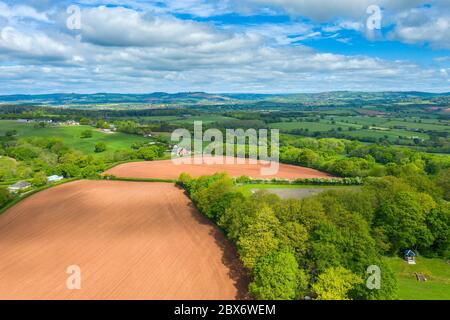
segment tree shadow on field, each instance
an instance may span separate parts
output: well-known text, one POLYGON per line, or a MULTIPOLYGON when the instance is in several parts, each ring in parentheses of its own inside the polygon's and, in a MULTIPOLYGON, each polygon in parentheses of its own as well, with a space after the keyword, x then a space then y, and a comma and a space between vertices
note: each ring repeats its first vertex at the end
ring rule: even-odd
MULTIPOLYGON (((189 208, 192 216, 198 223, 211 226, 211 230, 209 234, 214 238, 216 244, 220 249, 222 253, 222 263, 229 269, 228 274, 233 281, 237 292, 235 299, 240 300, 249 300, 250 296, 248 291, 248 287, 250 282, 250 278, 239 258, 239 256, 235 247, 226 237, 224 233, 220 230, 218 226, 202 214, 201 214, 192 201, 189 202, 189 208)), ((184 193, 190 199, 188 194, 183 188, 179 187, 184 193)))

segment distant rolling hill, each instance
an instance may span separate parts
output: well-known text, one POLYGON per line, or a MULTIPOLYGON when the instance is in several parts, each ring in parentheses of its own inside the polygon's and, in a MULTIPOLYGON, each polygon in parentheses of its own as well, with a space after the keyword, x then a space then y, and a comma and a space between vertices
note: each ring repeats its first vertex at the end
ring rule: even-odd
POLYGON ((60 105, 85 104, 132 103, 166 104, 179 103, 195 103, 208 101, 215 102, 225 102, 230 100, 231 98, 223 95, 209 94, 200 92, 186 93, 177 93, 173 94, 160 92, 148 94, 123 94, 107 93, 85 94, 77 94, 73 93, 69 94, 53 94, 31 95, 14 95, 0 96, 0 102, 5 103, 27 103, 47 105, 60 105))
POLYGON ((67 93, 51 94, 29 95, 6 95, 0 96, 0 104, 38 105, 41 106, 71 106, 82 105, 87 106, 115 104, 134 106, 157 105, 171 106, 229 104, 260 103, 311 103, 324 102, 342 104, 364 101, 366 102, 391 101, 396 102, 414 99, 441 99, 450 100, 450 93, 403 92, 353 92, 341 91, 339 92, 307 93, 297 94, 272 94, 228 93, 214 94, 202 92, 189 92, 173 93, 157 92, 146 94, 127 94, 107 93, 85 94, 67 93))

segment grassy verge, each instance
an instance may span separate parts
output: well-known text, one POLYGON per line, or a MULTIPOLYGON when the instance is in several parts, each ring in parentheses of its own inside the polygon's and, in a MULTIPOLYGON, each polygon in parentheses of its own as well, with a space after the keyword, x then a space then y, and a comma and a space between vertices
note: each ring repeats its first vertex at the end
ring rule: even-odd
POLYGON ((147 182, 151 183, 152 182, 171 183, 177 183, 177 180, 170 179, 166 179, 146 178, 129 178, 123 177, 107 176, 103 176, 103 180, 114 181, 136 182, 147 182))
POLYGON ((104 172, 105 172, 111 169, 120 165, 130 163, 144 162, 159 161, 168 160, 171 158, 168 155, 154 160, 148 161, 142 159, 138 159, 128 160, 112 163, 107 163, 105 167, 104 172))
POLYGON ((117 166, 124 164, 138 162, 142 162, 146 160, 138 159, 134 159, 136 160, 129 160, 106 164, 104 171, 105 172, 117 166))
POLYGON ((399 285, 398 295, 400 300, 446 300, 450 299, 450 265, 444 259, 430 259, 419 257, 416 265, 408 265, 403 259, 397 258, 386 258, 386 261, 395 273, 396 273, 399 285), (424 282, 417 282, 415 272, 424 274, 429 281, 424 282))

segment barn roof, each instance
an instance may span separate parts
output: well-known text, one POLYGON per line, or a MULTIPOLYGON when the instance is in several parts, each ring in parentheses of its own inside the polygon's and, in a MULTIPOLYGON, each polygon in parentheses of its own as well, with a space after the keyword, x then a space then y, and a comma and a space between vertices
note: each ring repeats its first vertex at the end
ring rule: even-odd
POLYGON ((10 186, 10 188, 19 189, 24 188, 26 188, 32 185, 28 182, 24 181, 19 181, 21 182, 18 182, 10 186))

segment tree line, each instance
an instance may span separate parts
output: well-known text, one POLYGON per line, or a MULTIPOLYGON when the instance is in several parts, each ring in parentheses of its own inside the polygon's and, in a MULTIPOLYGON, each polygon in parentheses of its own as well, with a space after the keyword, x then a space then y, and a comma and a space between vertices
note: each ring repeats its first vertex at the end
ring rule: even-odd
POLYGON ((259 299, 302 299, 307 296, 317 299, 396 299, 397 285, 395 276, 383 260, 383 256, 400 254, 406 249, 413 249, 425 256, 450 258, 450 207, 443 194, 448 191, 434 179, 419 181, 408 176, 396 177, 368 178, 361 191, 330 191, 302 200, 282 200, 275 195, 263 192, 247 197, 235 189, 235 181, 223 173, 194 179, 186 174, 182 174, 178 183, 184 187, 199 210, 218 225, 236 246, 242 263, 251 275, 250 294, 259 299), (365 285, 368 278, 367 268, 373 265, 379 266, 381 270, 381 290, 371 290, 365 285))
POLYGON ((325 171, 338 176, 347 177, 367 177, 371 176, 380 177, 390 175, 398 176, 404 174, 409 174, 416 172, 420 175, 435 175, 450 167, 450 157, 430 154, 403 147, 397 147, 380 144, 373 144, 369 145, 359 142, 333 138, 316 139, 312 138, 302 138, 282 137, 280 152, 280 161, 287 163, 305 166, 325 171))

